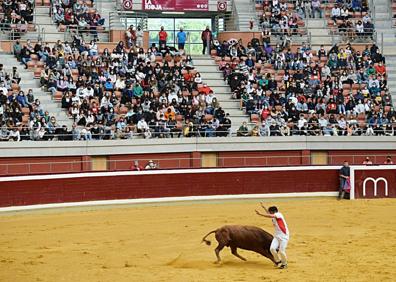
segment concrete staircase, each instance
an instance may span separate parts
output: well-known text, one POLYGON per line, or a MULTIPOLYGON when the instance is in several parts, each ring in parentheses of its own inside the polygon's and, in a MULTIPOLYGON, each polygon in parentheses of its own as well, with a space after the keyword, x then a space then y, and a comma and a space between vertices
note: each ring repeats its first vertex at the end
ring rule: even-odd
MULTIPOLYGON (((58 30, 57 26, 53 21, 49 14, 49 7, 43 6, 37 6, 35 9, 35 22, 40 29, 41 33, 40 34, 43 41, 48 42, 56 42, 57 40, 66 41, 70 41, 71 39, 70 33, 67 31, 62 32, 58 30)), ((98 35, 99 42, 109 42, 109 34, 106 32, 99 32, 98 35)), ((38 35, 34 33, 30 34, 28 33, 21 38, 23 39, 32 39, 36 40, 38 35)), ((95 38, 88 33, 83 33, 84 40, 87 42, 95 38)), ((107 17, 104 25, 108 24, 109 19, 108 18, 109 13, 107 11, 107 17)), ((109 2, 114 6, 116 4, 109 2)))
POLYGON ((249 117, 245 114, 239 109, 239 101, 231 98, 231 89, 224 80, 222 73, 215 62, 211 57, 207 56, 193 56, 192 58, 196 70, 200 73, 203 80, 210 87, 213 89, 215 95, 224 111, 230 114, 230 118, 232 122, 232 131, 235 132, 239 127, 243 121, 249 122, 249 117))
POLYGON ((44 110, 49 112, 51 116, 55 116, 56 119, 60 125, 65 125, 70 129, 72 125, 72 121, 68 117, 65 111, 62 110, 59 102, 53 101, 51 96, 40 88, 38 80, 34 79, 34 75, 32 71, 25 69, 24 66, 19 63, 14 56, 10 54, 0 53, 0 61, 4 66, 6 71, 11 73, 12 67, 16 66, 21 76, 20 88, 26 93, 28 89, 33 89, 33 94, 35 99, 39 99, 44 110))
POLYGON ((386 59, 386 64, 388 76, 388 86, 392 96, 393 105, 396 106, 396 47, 395 49, 396 41, 396 35, 395 30, 392 26, 392 20, 390 10, 391 10, 390 1, 386 0, 373 0, 374 7, 370 7, 372 11, 374 11, 373 15, 375 27, 377 34, 377 44, 382 52, 386 59))
POLYGON ((48 41, 53 42, 58 40, 62 40, 63 41, 65 37, 65 34, 58 31, 57 25, 53 23, 53 22, 49 14, 49 7, 41 6, 37 6, 35 9, 35 21, 39 28, 42 30, 41 35, 43 41, 48 41))
POLYGON ((396 55, 387 55, 386 58, 386 65, 388 77, 388 87, 390 91, 392 98, 393 106, 396 107, 396 55))
POLYGON ((306 26, 311 36, 311 45, 314 46, 320 46, 321 44, 326 45, 331 45, 333 44, 332 40, 332 36, 330 35, 330 31, 327 27, 327 22, 324 18, 320 19, 316 18, 307 18, 306 21, 306 26))
POLYGON ((96 0, 94 3, 95 8, 98 10, 102 18, 105 18, 105 25, 104 25, 108 30, 110 23, 110 14, 111 12, 115 12, 117 8, 116 6, 116 2, 118 1, 108 0, 96 0))
POLYGON ((234 0, 233 3, 234 7, 233 8, 233 15, 235 18, 234 22, 235 21, 237 22, 236 27, 237 27, 239 31, 250 31, 250 21, 254 20, 253 31, 258 31, 258 23, 259 23, 256 12, 255 3, 254 1, 248 0, 234 0))

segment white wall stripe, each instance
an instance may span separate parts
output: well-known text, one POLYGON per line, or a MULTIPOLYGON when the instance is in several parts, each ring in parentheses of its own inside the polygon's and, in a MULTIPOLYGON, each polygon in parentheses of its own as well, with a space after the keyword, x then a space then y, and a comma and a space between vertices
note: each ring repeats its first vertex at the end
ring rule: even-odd
POLYGON ((143 175, 150 175, 173 174, 185 174, 208 173, 224 173, 247 172, 265 172, 288 171, 295 171, 318 170, 338 170, 342 166, 294 166, 290 167, 259 167, 237 168, 222 168, 200 169, 188 169, 166 170, 157 170, 135 171, 100 172, 78 173, 63 174, 37 175, 16 176, 8 177, 0 177, 0 182, 19 181, 36 180, 59 179, 81 178, 88 177, 120 176, 143 175))
POLYGON ((77 207, 94 206, 117 205, 131 204, 158 203, 193 201, 227 200, 231 200, 236 199, 240 200, 247 199, 274 198, 319 197, 334 197, 338 195, 338 192, 301 192, 297 193, 280 193, 258 194, 225 195, 203 196, 170 197, 156 198, 129 199, 119 200, 88 201, 82 202, 59 203, 53 204, 30 205, 26 206, 13 206, 0 208, 0 212, 9 212, 33 210, 46 209, 58 208, 77 207))

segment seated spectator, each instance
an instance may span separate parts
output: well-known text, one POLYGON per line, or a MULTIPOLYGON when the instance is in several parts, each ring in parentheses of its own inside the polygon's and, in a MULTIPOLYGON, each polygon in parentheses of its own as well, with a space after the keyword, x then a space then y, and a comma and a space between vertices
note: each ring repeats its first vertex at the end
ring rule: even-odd
POLYGON ((152 161, 154 160, 149 160, 149 161, 145 167, 145 170, 153 170, 158 169, 158 165, 157 164, 152 161))

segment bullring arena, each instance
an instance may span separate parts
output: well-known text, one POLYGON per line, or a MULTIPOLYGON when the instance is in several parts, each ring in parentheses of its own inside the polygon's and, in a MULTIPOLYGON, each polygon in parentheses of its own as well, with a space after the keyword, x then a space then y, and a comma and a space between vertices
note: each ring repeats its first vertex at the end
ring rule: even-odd
POLYGON ((102 281, 276 281, 392 281, 395 274, 393 266, 395 259, 393 255, 396 245, 389 239, 395 235, 395 199, 363 199, 394 197, 394 186, 396 182, 395 168, 391 166, 372 167, 358 166, 351 167, 352 175, 351 198, 359 198, 353 201, 336 201, 332 187, 336 181, 338 168, 330 166, 307 166, 301 167, 242 168, 103 172, 3 177, 0 181, 2 205, 7 207, 1 208, 1 266, 0 278, 5 281, 53 281, 57 280, 102 281), (213 248, 201 243, 202 236, 223 225, 237 224, 258 226, 270 232, 273 228, 271 222, 256 216, 254 210, 259 208, 259 200, 268 206, 274 204, 286 215, 292 235, 288 250, 289 268, 284 270, 275 269, 272 262, 254 253, 241 250, 240 253, 249 260, 245 263, 232 256, 227 248, 221 252, 223 262, 216 266, 213 248), (367 184, 364 180, 381 174, 387 183, 367 184), (175 183, 172 188, 164 189, 159 183, 175 183), (186 179, 176 185, 175 179, 186 179), (14 205, 24 201, 24 206, 14 205), (207 181, 218 181, 211 185, 207 181))
POLYGON ((0 0, 0 282, 117 281, 155 282, 292 281, 355 282, 396 281, 396 19, 396 0, 0 0))
POLYGON ((395 200, 364 200, 336 203, 334 198, 304 199, 265 199, 265 204, 276 204, 286 215, 291 233, 291 239, 288 249, 289 269, 280 271, 273 267, 272 262, 256 254, 244 251, 239 252, 249 260, 244 262, 231 255, 228 248, 222 251, 223 264, 215 266, 214 246, 209 247, 200 243, 201 238, 209 231, 225 224, 245 224, 259 226, 271 232, 271 223, 256 216, 253 211, 258 207, 258 201, 252 200, 201 202, 187 202, 166 204, 87 208, 76 208, 2 214, 0 219, 1 233, 0 238, 1 260, 0 281, 203 281, 393 281, 396 274, 394 267, 396 246, 393 238, 396 231, 395 200))

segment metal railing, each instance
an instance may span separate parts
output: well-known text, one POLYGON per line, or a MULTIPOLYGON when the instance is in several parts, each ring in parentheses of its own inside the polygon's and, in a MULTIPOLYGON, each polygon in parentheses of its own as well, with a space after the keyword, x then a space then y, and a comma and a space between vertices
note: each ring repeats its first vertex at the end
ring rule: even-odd
POLYGON ((35 24, 29 24, 30 28, 29 27, 25 28, 23 25, 7 26, 3 26, 1 27, 0 36, 0 40, 10 40, 12 41, 21 38, 27 34, 29 34, 29 39, 38 41, 43 39, 43 29, 41 25, 35 24), (35 27, 32 29, 31 27, 35 27))
POLYGON ((109 16, 110 20, 110 28, 116 27, 120 25, 120 24, 126 29, 132 24, 135 26, 140 26, 143 30, 147 30, 148 28, 148 14, 143 12, 127 11, 118 11, 114 12, 111 12, 109 16))
MULTIPOLYGON (((97 134, 90 131, 93 126, 77 126, 75 130, 69 131, 65 128, 59 126, 51 129, 43 126, 44 132, 26 126, 12 127, 4 128, 0 129, 0 141, 10 141, 15 139, 7 137, 13 129, 24 130, 21 136, 21 141, 29 140, 34 141, 78 141, 82 140, 89 141, 93 140, 142 139, 168 138, 172 139, 185 138, 192 139, 222 137, 232 138, 233 137, 260 137, 269 138, 279 136, 289 137, 298 136, 378 136, 387 137, 396 136, 396 123, 386 123, 392 127, 384 129, 381 123, 377 129, 371 121, 363 120, 350 124, 346 119, 344 128, 337 123, 330 123, 326 118, 326 125, 322 125, 318 122, 314 123, 305 122, 303 126, 297 127, 298 122, 289 123, 272 120, 279 127, 273 130, 269 125, 268 120, 266 126, 259 126, 259 120, 246 123, 246 129, 227 129, 224 127, 215 129, 208 119, 207 123, 194 124, 190 127, 185 124, 175 124, 172 126, 168 125, 162 129, 161 126, 151 126, 146 130, 134 130, 137 126, 128 125, 129 131, 123 130, 119 131, 114 128, 99 126, 97 134), (185 131, 186 127, 190 130, 185 131)), ((116 124, 119 119, 115 119, 116 124)))
MULTIPOLYGON (((41 174, 58 173, 71 173, 92 171, 92 161, 56 161, 54 162, 9 163, 7 164, 0 164, 0 176, 41 174)), ((257 156, 235 157, 224 157, 218 156, 216 160, 216 168, 251 167, 269 167, 292 166, 301 166, 312 165, 313 159, 312 155, 296 155, 269 155, 257 156)), ((194 168, 193 164, 197 163, 201 164, 202 158, 160 158, 162 157, 153 158, 150 156, 146 158, 139 157, 122 160, 106 160, 107 171, 126 171, 131 170, 135 161, 144 168, 150 160, 153 161, 158 169, 179 169, 194 168)), ((368 153, 364 154, 349 155, 345 154, 328 155, 325 160, 325 164, 320 165, 330 165, 341 166, 344 160, 349 161, 350 165, 361 165, 368 156, 374 165, 380 165, 385 164, 387 157, 396 158, 395 154, 368 153)))

